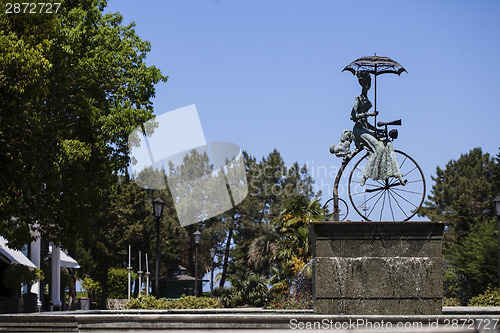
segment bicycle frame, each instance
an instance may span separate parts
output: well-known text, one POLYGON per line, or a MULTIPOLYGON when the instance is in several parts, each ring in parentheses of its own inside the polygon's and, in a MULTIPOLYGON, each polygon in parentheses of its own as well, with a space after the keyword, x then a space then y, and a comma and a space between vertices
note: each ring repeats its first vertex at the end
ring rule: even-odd
POLYGON ((354 151, 354 153, 350 158, 346 157, 343 159, 342 164, 337 174, 334 184, 333 192, 334 204, 333 220, 335 221, 339 221, 339 209, 338 198, 339 200, 338 193, 338 187, 341 177, 346 166, 361 150, 357 151, 354 151))

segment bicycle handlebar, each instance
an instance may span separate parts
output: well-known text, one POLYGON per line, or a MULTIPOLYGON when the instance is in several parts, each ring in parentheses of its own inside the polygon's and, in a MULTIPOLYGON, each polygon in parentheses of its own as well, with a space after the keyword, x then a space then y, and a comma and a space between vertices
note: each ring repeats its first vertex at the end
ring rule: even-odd
POLYGON ((377 126, 380 127, 386 126, 389 125, 402 125, 402 122, 400 118, 399 120, 397 120, 389 122, 377 122, 377 126))

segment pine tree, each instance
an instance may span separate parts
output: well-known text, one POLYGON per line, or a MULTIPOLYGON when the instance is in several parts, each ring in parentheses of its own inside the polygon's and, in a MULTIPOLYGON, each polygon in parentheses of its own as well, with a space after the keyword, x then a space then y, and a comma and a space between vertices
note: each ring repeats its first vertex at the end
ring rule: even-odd
POLYGON ((493 211, 492 200, 498 195, 499 159, 493 160, 488 153, 484 154, 480 148, 475 148, 468 153, 462 155, 459 159, 448 162, 444 170, 437 166, 436 176, 431 178, 435 181, 427 201, 419 213, 433 220, 447 222, 447 229, 445 233, 444 254, 446 272, 444 276, 445 296, 461 299, 462 304, 466 304, 468 299, 481 293, 491 284, 497 284, 497 241, 496 218, 493 211))

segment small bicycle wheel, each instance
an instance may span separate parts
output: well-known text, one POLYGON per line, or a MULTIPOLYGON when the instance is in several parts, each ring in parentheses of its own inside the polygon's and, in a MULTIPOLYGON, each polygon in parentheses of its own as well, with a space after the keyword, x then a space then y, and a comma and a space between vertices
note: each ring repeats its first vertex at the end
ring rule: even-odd
MULTIPOLYGON (((327 221, 333 221, 334 219, 334 198, 331 198, 324 204, 323 209, 326 222, 327 221)), ((344 221, 346 218, 348 214, 348 206, 345 200, 338 198, 339 212, 339 221, 344 221)))
POLYGON ((413 158, 401 151, 395 149, 396 157, 406 185, 402 185, 398 179, 394 177, 390 177, 385 180, 377 180, 367 179, 363 187, 361 184, 361 180, 363 176, 366 163, 368 158, 368 154, 362 157, 355 165, 350 173, 348 185, 348 190, 350 201, 353 207, 360 216, 367 221, 407 221, 415 215, 422 205, 425 197, 426 188, 425 179, 422 170, 413 158))

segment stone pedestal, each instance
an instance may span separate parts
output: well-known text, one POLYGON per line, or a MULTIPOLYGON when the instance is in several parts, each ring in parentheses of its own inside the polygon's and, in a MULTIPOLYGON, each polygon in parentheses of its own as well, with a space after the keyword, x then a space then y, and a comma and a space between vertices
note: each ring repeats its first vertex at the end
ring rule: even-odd
POLYGON ((315 259, 314 264, 313 289, 315 312, 322 314, 373 315, 436 315, 442 313, 443 282, 442 271, 442 243, 444 224, 439 222, 311 222, 310 227, 311 240, 315 259))

